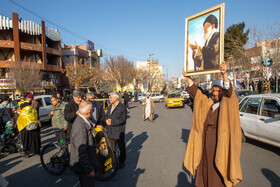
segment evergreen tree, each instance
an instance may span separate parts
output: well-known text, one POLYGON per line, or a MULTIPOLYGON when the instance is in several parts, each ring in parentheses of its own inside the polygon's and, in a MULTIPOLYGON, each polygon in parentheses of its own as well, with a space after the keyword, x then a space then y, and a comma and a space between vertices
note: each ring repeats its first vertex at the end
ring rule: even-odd
POLYGON ((245 23, 243 21, 242 23, 234 24, 227 28, 227 29, 224 36, 224 52, 225 60, 226 60, 230 57, 234 57, 232 58, 237 59, 242 58, 242 57, 244 54, 244 46, 247 42, 249 38, 248 36, 249 34, 249 28, 245 33, 244 31, 245 27, 245 23))

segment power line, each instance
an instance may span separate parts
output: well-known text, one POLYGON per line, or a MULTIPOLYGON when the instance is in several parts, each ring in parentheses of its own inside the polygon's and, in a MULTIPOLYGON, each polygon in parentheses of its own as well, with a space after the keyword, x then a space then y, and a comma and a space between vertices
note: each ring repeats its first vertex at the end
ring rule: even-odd
MULTIPOLYGON (((15 5, 36 16, 43 20, 44 20, 49 23, 66 32, 82 40, 87 41, 87 39, 78 34, 67 29, 43 17, 27 8, 26 8, 23 6, 12 0, 8 0, 15 5)), ((98 42, 95 42, 95 44, 96 44, 102 48, 114 53, 119 54, 120 54, 127 57, 133 58, 135 58, 129 55, 123 54, 124 53, 120 51, 106 46, 98 42)))

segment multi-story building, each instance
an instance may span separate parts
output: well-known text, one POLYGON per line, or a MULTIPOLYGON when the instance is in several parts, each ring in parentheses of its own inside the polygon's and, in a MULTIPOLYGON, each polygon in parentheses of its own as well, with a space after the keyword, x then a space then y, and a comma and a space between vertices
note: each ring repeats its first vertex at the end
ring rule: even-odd
MULTIPOLYGON (((41 25, 28 20, 19 19, 17 13, 12 13, 12 19, 0 15, 0 69, 4 72, 11 67, 13 62, 19 62, 28 64, 32 63, 36 63, 40 69, 43 74, 42 82, 37 86, 42 87, 40 89, 46 93, 52 92, 56 89, 56 85, 60 82, 59 77, 59 73, 61 73, 61 68, 62 64, 61 57, 61 35, 57 29, 45 28, 45 22, 41 20, 41 25)), ((0 89, 0 93, 5 91, 5 93, 15 90, 7 90, 0 89)))
POLYGON ((246 50, 246 54, 249 58, 250 64, 248 71, 250 73, 250 77, 259 77, 263 76, 267 78, 274 77, 280 67, 280 60, 279 62, 280 56, 280 41, 279 39, 277 40, 268 40, 255 43, 255 47, 246 50), (273 65, 268 68, 262 66, 262 60, 267 57, 270 57, 273 61, 273 65))
POLYGON ((64 45, 61 53, 63 65, 65 65, 68 63, 72 62, 75 64, 80 61, 84 63, 87 62, 92 66, 90 67, 95 67, 99 65, 100 65, 100 57, 102 57, 102 51, 101 49, 93 50, 95 49, 90 49, 86 46, 71 45, 71 46, 64 45))
MULTIPOLYGON (((64 45, 61 52, 62 60, 63 65, 62 63, 63 69, 68 63, 72 63, 75 65, 79 62, 86 63, 86 62, 90 64, 91 68, 100 66, 100 57, 102 57, 102 50, 100 49, 94 50, 94 46, 92 42, 88 41, 88 45, 86 46, 71 45, 71 46, 64 45)), ((66 74, 61 74, 61 79, 62 87, 68 89, 70 88, 68 78, 64 75, 66 74)), ((85 86, 88 86, 90 85, 86 85, 87 83, 86 84, 85 82, 85 86)))
POLYGON ((148 74, 145 78, 143 85, 139 86, 142 91, 146 90, 147 91, 149 90, 149 86, 151 87, 150 90, 153 91, 161 91, 161 89, 163 85, 163 80, 162 69, 163 67, 159 65, 158 60, 153 60, 149 61, 137 61, 136 64, 136 68, 141 69, 142 69, 148 72, 148 74), (148 85, 151 84, 153 85, 148 85))

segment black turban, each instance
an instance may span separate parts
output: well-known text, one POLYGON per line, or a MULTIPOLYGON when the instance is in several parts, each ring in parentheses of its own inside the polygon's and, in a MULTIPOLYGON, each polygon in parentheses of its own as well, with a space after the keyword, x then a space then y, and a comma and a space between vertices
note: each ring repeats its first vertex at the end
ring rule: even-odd
POLYGON ((209 15, 205 20, 203 24, 203 27, 205 23, 208 22, 211 24, 215 24, 215 28, 217 29, 218 25, 218 21, 216 17, 213 15, 209 15))

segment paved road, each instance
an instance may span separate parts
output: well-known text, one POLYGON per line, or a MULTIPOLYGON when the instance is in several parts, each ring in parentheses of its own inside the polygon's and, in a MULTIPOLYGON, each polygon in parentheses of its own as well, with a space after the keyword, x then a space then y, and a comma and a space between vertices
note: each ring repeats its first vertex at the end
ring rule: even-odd
MULTIPOLYGON (((140 103, 132 103, 130 107, 129 117, 127 123, 126 135, 127 149, 127 159, 125 168, 121 169, 115 177, 111 181, 105 182, 96 182, 96 186, 112 186, 167 187, 193 186, 186 172, 183 167, 183 160, 187 141, 191 126, 192 114, 190 108, 165 109, 163 103, 155 103, 155 119, 154 123, 142 121, 142 109, 140 103)), ((18 153, 7 155, 1 155, 0 160, 0 173, 10 182, 10 186, 37 186, 41 187, 54 186, 79 186, 77 178, 70 170, 66 170, 61 176, 52 176, 46 173, 41 166, 38 155, 27 159, 22 158, 18 153)), ((244 181, 239 186, 245 187, 252 186, 280 186, 280 150, 254 141, 250 141, 243 144, 242 149, 241 161, 244 181)), ((41 132, 42 142, 44 144, 55 140, 50 126, 46 126, 41 132)))

